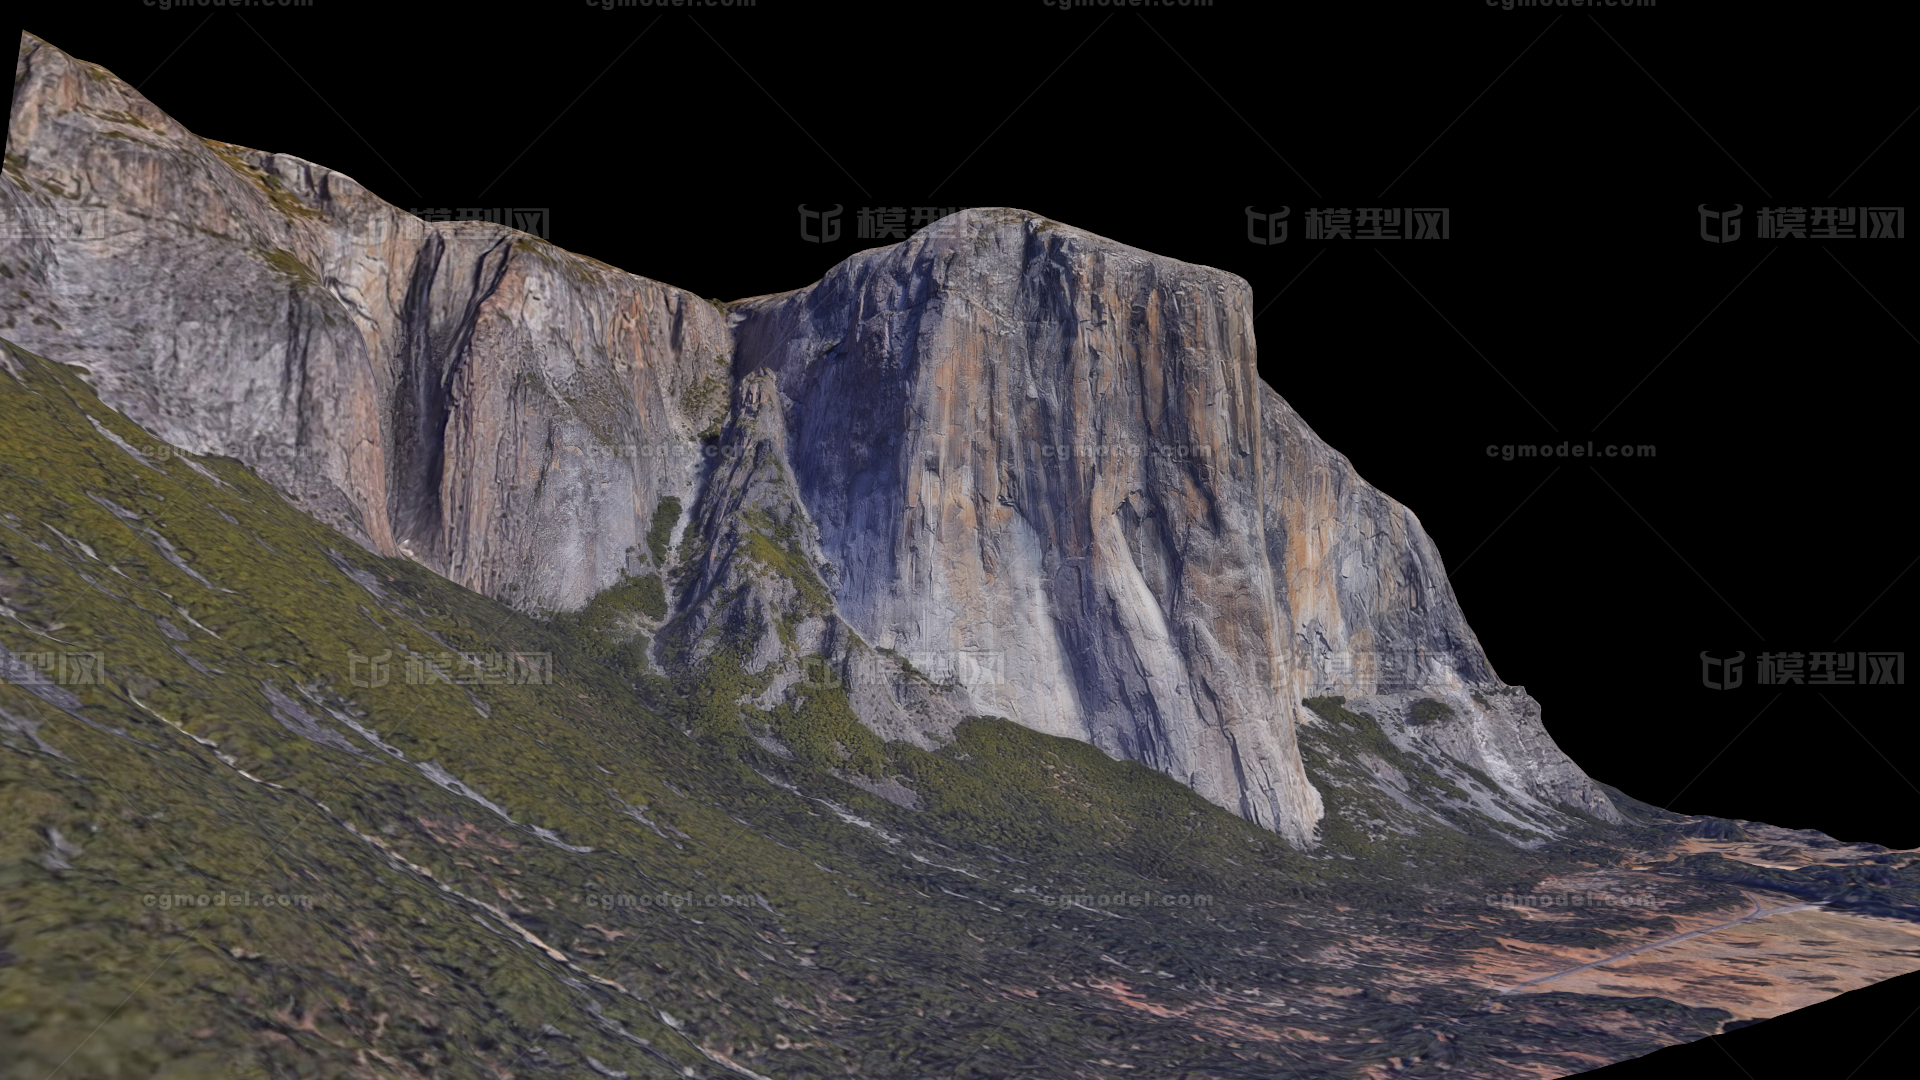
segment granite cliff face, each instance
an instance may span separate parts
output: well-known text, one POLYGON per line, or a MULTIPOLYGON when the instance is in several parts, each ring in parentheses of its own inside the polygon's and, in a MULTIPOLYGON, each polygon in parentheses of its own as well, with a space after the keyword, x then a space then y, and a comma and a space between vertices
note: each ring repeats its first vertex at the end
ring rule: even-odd
POLYGON ((575 608, 646 555, 639 534, 661 496, 692 497, 700 460, 691 436, 714 423, 726 402, 727 340, 720 312, 702 300, 486 222, 425 223, 385 203, 347 176, 286 155, 264 153, 196 137, 105 70, 22 35, 0 200, 11 227, 4 243, 9 279, 0 325, 13 340, 83 366, 104 399, 169 445, 242 459, 316 515, 383 554, 406 553, 461 584, 529 608, 575 608))
MULTIPOLYGON (((1540 721, 1540 704, 1498 678, 1454 597, 1439 552, 1412 512, 1362 480, 1347 459, 1318 438, 1277 392, 1261 385, 1261 417, 1268 486, 1263 493, 1265 545, 1279 587, 1274 600, 1289 631, 1284 653, 1290 702, 1309 696, 1345 696, 1351 709, 1387 719, 1386 732, 1404 748, 1471 766, 1489 775, 1522 805, 1521 817, 1551 829, 1562 803, 1615 824, 1623 819, 1606 795, 1558 748, 1540 721), (1439 702, 1453 712, 1445 724, 1409 724, 1404 721, 1421 699, 1439 702)), ((1509 811, 1483 806, 1481 811, 1505 821, 1509 811)))
POLYGON ((653 662, 671 673, 725 648, 738 652, 768 705, 829 682, 847 687, 854 712, 883 735, 931 744, 967 714, 995 714, 1150 765, 1298 843, 1311 843, 1325 808, 1301 758, 1302 728, 1322 724, 1302 699, 1339 694, 1405 749, 1471 767, 1498 785, 1477 812, 1551 834, 1565 804, 1618 821, 1608 798, 1551 742, 1530 699, 1499 681, 1455 601, 1438 553, 1412 513, 1363 482, 1258 375, 1248 285, 1233 274, 1155 256, 1015 209, 954 214, 899 244, 854 255, 810 288, 718 306, 496 225, 420 222, 319 165, 196 138, 111 75, 24 36, 0 204, 16 227, 0 243, 0 335, 83 366, 103 399, 167 444, 240 458, 310 511, 380 553, 405 553, 460 584, 531 610, 574 610, 628 574, 671 571, 674 609, 650 631, 653 662), (648 551, 648 524, 669 495, 686 506, 665 559, 648 551), (1425 700, 1449 707, 1445 722, 1403 722, 1425 700))
POLYGON ((1307 836, 1323 807, 1300 762, 1295 726, 1317 722, 1300 701, 1335 694, 1379 716, 1399 718, 1426 697, 1453 710, 1446 725, 1386 725, 1400 740, 1488 773, 1526 807, 1512 824, 1550 825, 1561 802, 1614 821, 1612 804, 1547 737, 1532 700, 1500 683, 1453 596, 1439 554, 1411 512, 1369 486, 1257 374, 1249 287, 1235 275, 1166 259, 1014 209, 952 215, 899 244, 854 255, 809 289, 736 303, 731 314, 739 372, 771 372, 785 406, 790 468, 825 561, 839 573, 838 612, 865 641, 905 654, 966 690, 965 710, 1009 717, 1175 775, 1215 802, 1291 836, 1307 836))
POLYGON ((969 688, 973 709, 1088 742, 1181 778, 1212 800, 1279 830, 1304 837, 1321 808, 1293 747, 1294 707, 1279 663, 1288 629, 1273 601, 1280 592, 1264 545, 1260 506, 1267 482, 1247 285, 1229 274, 1155 257, 1016 210, 956 214, 899 245, 856 255, 806 291, 739 304, 733 314, 740 366, 772 370, 789 408, 797 490, 843 583, 835 594, 842 614, 866 641, 920 658, 969 688))

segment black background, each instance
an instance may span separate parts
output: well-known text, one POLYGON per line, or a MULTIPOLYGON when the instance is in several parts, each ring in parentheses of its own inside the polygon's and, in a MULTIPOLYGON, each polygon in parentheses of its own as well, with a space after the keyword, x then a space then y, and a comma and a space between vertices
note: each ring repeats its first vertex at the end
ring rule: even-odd
MULTIPOLYGON (((1072 8, 1031 3, 873 6, 761 0, 755 8, 435 7, 173 8, 130 2, 32 10, 23 27, 116 73, 197 134, 309 159, 346 173, 401 207, 547 207, 557 244, 709 297, 734 298, 801 287, 862 246, 853 226, 859 207, 1013 205, 1160 254, 1234 271, 1252 283, 1262 374, 1368 480, 1415 511, 1440 547, 1462 605, 1501 676, 1542 700, 1551 734, 1591 774, 1652 803, 1908 848, 1920 845, 1913 686, 1774 689, 1756 684, 1761 651, 1915 650, 1909 370, 1920 351, 1910 240, 1760 240, 1759 206, 1913 205, 1914 92, 1894 5, 1502 9, 1477 1, 1322 11, 1227 0, 1206 8, 1072 8), (1307 207, 1448 206, 1453 237, 1440 243, 1305 240, 1307 207), (1489 443, 1653 443, 1654 459, 1500 461, 1489 443), (1702 686, 1700 654, 1746 653, 1745 686, 1720 692, 1702 686), (798 204, 845 207, 837 244, 801 240, 798 204), (1293 208, 1288 243, 1248 242, 1244 209, 1293 208), (1740 241, 1701 240, 1699 206, 1744 208, 1740 241)), ((1797 1053, 1852 1071, 1915 1004, 1912 976, 1718 1039, 1615 1067, 1754 1077, 1783 1073, 1797 1053)))

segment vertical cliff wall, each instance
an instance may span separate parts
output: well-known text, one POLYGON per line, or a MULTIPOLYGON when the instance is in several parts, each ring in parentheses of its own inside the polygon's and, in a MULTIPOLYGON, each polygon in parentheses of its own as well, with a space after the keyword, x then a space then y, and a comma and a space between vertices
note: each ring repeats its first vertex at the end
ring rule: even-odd
POLYGON ((639 533, 662 495, 691 499, 701 463, 693 435, 716 424, 726 405, 728 344, 722 313, 706 301, 487 222, 426 223, 391 206, 345 175, 290 157, 198 138, 107 71, 23 34, 18 60, 0 205, 9 226, 0 251, 10 282, 0 301, 0 330, 25 347, 83 366, 104 400, 168 444, 243 459, 313 513, 384 554, 406 553, 462 584, 529 608, 573 608, 647 558, 639 533))
POLYGON ((734 315, 739 365, 772 369, 790 406, 796 482, 827 558, 840 570, 840 613, 870 642, 914 657, 933 677, 962 676, 976 709, 1094 744, 1181 778, 1211 799, 1281 831, 1306 836, 1321 807, 1293 746, 1294 709, 1276 664, 1288 632, 1272 601, 1278 589, 1262 539, 1261 494, 1268 486, 1247 284, 1232 275, 1147 254, 1015 210, 956 214, 902 244, 856 255, 808 290, 738 304, 734 315))
MULTIPOLYGON (((1412 513, 1367 484, 1260 377, 1248 285, 1234 274, 1164 258, 1015 209, 969 211, 847 260, 811 287, 719 306, 494 224, 420 222, 325 167, 195 137, 112 75, 23 36, 0 197, 1 333, 33 351, 81 365, 104 399, 167 444, 242 459, 308 510, 378 552, 407 555, 468 587, 531 610, 574 610, 628 574, 667 571, 676 588, 651 661, 672 672, 728 648, 763 682, 760 705, 808 692, 810 657, 836 671, 858 716, 886 736, 932 744, 966 714, 995 714, 1147 764, 1300 843, 1311 843, 1326 806, 1302 762, 1302 732, 1324 722, 1302 700, 1338 694, 1403 747, 1487 776, 1502 791, 1480 811, 1549 834, 1570 806, 1614 820, 1612 804, 1546 736, 1535 702, 1499 681, 1452 594, 1439 553, 1412 513), (644 537, 666 497, 683 504, 678 555, 655 556, 644 537), (1421 701, 1447 706, 1448 723, 1413 722, 1421 701)), ((1264 370, 1283 380, 1291 358, 1270 342, 1264 370)))
POLYGON ((1608 817, 1614 810, 1495 674, 1450 589, 1439 553, 1410 511, 1369 486, 1258 375, 1249 287, 1236 275, 1167 259, 1015 209, 955 214, 900 244, 855 255, 808 289, 740 302, 732 312, 739 369, 772 371, 787 407, 792 473, 826 559, 839 571, 838 612, 862 636, 963 687, 969 708, 1084 741, 1181 778, 1210 799, 1290 836, 1310 836, 1323 804, 1303 770, 1296 727, 1317 722, 1303 698, 1337 694, 1385 717, 1389 736, 1499 777, 1548 822, 1562 802, 1608 817), (1448 704, 1454 722, 1431 727, 1402 721, 1422 696, 1448 704))

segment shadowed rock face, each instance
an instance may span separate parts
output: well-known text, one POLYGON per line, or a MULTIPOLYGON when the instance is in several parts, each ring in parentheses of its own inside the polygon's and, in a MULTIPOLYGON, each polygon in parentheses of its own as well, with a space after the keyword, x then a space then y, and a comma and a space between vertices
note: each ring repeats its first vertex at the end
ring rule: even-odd
POLYGON ((1210 799, 1281 831, 1304 837, 1321 810, 1293 747, 1294 706, 1274 661, 1287 639, 1260 519, 1266 467, 1247 285, 1236 276, 1143 253, 1015 210, 955 214, 902 244, 853 257, 806 291, 740 304, 735 313, 738 364, 772 368, 790 405, 797 489, 842 580, 839 611, 870 642, 938 665, 968 687, 975 709, 1079 739, 1182 778, 1210 799))
POLYGON ((1447 724, 1420 729, 1410 746, 1474 766, 1548 823, 1563 803, 1618 821, 1613 805, 1551 742, 1530 699, 1499 681, 1457 605, 1437 551, 1412 513, 1368 485, 1258 377, 1248 284, 1232 274, 1166 259, 1014 209, 971 211, 939 221, 903 243, 855 255, 810 288, 720 307, 487 222, 423 223, 316 164, 196 138, 110 74, 23 36, 0 209, 42 225, 0 242, 10 286, 0 298, 0 331, 29 349, 82 364, 103 398, 166 443, 243 459, 313 513, 382 554, 405 553, 461 584, 528 609, 570 609, 651 562, 643 536, 663 496, 688 506, 675 615, 662 636, 685 661, 747 626, 746 669, 771 678, 766 704, 800 684, 804 657, 822 655, 850 682, 853 708, 883 735, 929 743, 970 712, 1004 716, 1173 774, 1214 802, 1306 844, 1324 810, 1295 742, 1305 696, 1337 694, 1386 714, 1426 697, 1453 708, 1447 724), (808 581, 779 581, 751 532, 777 522, 808 581))
POLYGON ((1563 801, 1612 820, 1613 807, 1510 695, 1473 697, 1474 686, 1504 690, 1454 599, 1438 553, 1412 513, 1364 482, 1257 374, 1249 287, 1235 275, 1166 259, 1014 209, 955 214, 901 244, 856 255, 805 290, 741 302, 732 313, 738 368, 773 371, 785 400, 794 480, 827 560, 839 569, 838 612, 862 636, 962 684, 973 709, 1081 740, 1179 777, 1211 800, 1290 836, 1306 837, 1323 810, 1294 742, 1303 697, 1330 693, 1362 699, 1426 689, 1451 704, 1443 751, 1490 774, 1549 815, 1563 801))

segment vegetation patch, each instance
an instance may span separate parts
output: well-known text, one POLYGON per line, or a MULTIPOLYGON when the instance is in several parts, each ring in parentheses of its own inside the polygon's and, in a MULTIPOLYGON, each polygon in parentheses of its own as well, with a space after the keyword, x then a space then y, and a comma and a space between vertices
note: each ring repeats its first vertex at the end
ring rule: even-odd
POLYGON ((677 497, 669 495, 662 498, 657 505, 645 540, 657 566, 664 566, 668 556, 672 533, 682 514, 682 504, 677 497))
POLYGON ((658 620, 666 616, 669 609, 663 583, 657 573, 638 576, 624 576, 620 582, 602 591, 579 611, 557 613, 550 620, 551 629, 564 637, 586 657, 608 664, 631 678, 647 671, 646 655, 650 639, 643 631, 641 619, 658 620))
MULTIPOLYGON (((970 718, 936 751, 880 741, 853 718, 844 691, 817 688, 770 714, 747 704, 767 686, 732 648, 656 676, 632 661, 662 586, 632 578, 545 624, 402 560, 377 558, 306 516, 235 460, 165 457, 144 465, 94 431, 89 415, 135 446, 152 442, 67 369, 13 349, 0 380, 0 646, 48 681, 10 663, 0 683, 0 1000, 8 1039, 0 1076, 363 1076, 376 1060, 397 1075, 719 1075, 710 1051, 766 1077, 1076 1076, 1093 1054, 1145 1074, 1355 1076, 1358 1062, 1515 1060, 1612 1061, 1714 1030, 1704 1011, 1652 1000, 1524 994, 1498 1014, 1479 1008, 1484 989, 1438 980, 1396 997, 1408 969, 1451 971, 1530 920, 1479 901, 1615 855, 1623 835, 1649 851, 1678 829, 1601 830, 1536 854, 1445 828, 1369 837, 1366 821, 1393 812, 1352 769, 1360 753, 1377 754, 1432 796, 1439 789, 1365 717, 1323 698, 1302 738, 1310 775, 1330 804, 1320 847, 1303 851, 1148 767, 996 718, 970 718), (922 801, 917 814, 833 777, 834 771, 905 778, 922 801), (1198 1016, 1233 1025, 1231 1038, 1194 1038, 1198 1016), (788 761, 754 741, 764 729, 797 749, 788 761), (199 904, 213 894, 252 896, 242 906, 199 904), (1115 979, 1141 1008, 1116 1009, 1115 979)), ((736 595, 718 598, 742 630, 758 615, 736 595)), ((760 530, 773 551, 797 554, 775 521, 760 530)))
POLYGON ((887 775, 887 755, 881 740, 854 714, 844 687, 805 688, 795 699, 761 715, 776 737, 790 748, 801 763, 819 769, 841 768, 876 780, 887 775))
POLYGON ((720 434, 724 420, 730 387, 730 376, 725 372, 706 375, 699 382, 688 388, 683 398, 686 414, 697 418, 712 413, 709 422, 696 438, 703 440, 715 438, 720 434))
POLYGON ((750 510, 741 515, 746 528, 743 533, 741 551, 747 558, 765 567, 794 586, 798 594, 798 602, 781 616, 781 633, 783 640, 788 637, 793 626, 810 614, 828 614, 834 609, 831 594, 801 547, 798 532, 798 509, 792 509, 783 519, 776 519, 766 510, 750 510))
POLYGON ((319 284, 318 275, 306 264, 291 252, 277 249, 260 249, 260 253, 265 262, 278 274, 303 287, 313 287, 319 284))
POLYGON ((308 205, 286 188, 279 178, 257 167, 243 156, 246 148, 216 140, 201 138, 202 143, 236 172, 259 188, 275 208, 291 216, 325 221, 327 214, 308 205))
POLYGON ((935 681, 917 668, 908 657, 890 648, 878 647, 875 651, 893 661, 907 677, 929 686, 936 686, 935 681))

